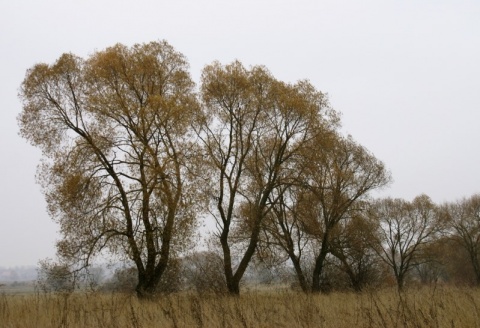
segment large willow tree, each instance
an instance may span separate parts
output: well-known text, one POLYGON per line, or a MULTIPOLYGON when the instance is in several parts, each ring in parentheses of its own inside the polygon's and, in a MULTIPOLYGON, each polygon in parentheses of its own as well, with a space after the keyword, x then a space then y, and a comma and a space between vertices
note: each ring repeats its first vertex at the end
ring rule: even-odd
POLYGON ((291 85, 277 80, 263 67, 256 66, 248 69, 237 61, 227 65, 216 63, 205 67, 202 76, 201 97, 203 110, 197 122, 197 132, 203 146, 205 166, 205 175, 209 178, 210 212, 216 223, 216 236, 223 252, 224 268, 227 286, 230 294, 239 294, 241 280, 252 258, 257 250, 263 222, 274 206, 281 198, 283 193, 303 175, 301 162, 307 146, 316 138, 321 139, 338 126, 338 116, 329 106, 326 96, 317 90, 306 80, 291 85))
POLYGON ((83 59, 71 54, 63 54, 53 65, 39 64, 29 69, 20 91, 23 107, 19 120, 21 135, 43 150, 43 160, 39 170, 38 178, 44 190, 50 214, 59 223, 62 237, 57 246, 60 257, 78 265, 87 266, 93 257, 103 251, 124 255, 133 262, 138 271, 137 295, 147 297, 154 293, 174 251, 182 247, 194 225, 194 191, 191 177, 194 149, 190 133, 191 119, 199 108, 193 92, 194 85, 188 73, 188 65, 184 57, 164 41, 127 47, 119 44, 83 59))

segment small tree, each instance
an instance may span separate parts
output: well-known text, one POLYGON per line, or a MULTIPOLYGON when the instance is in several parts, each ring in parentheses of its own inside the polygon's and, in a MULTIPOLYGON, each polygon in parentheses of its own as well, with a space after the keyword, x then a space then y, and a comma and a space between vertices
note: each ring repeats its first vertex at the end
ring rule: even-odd
POLYGON ((480 286, 480 194, 476 194, 467 199, 464 199, 455 203, 445 204, 442 208, 447 216, 450 226, 453 230, 451 236, 457 243, 463 247, 468 254, 471 266, 475 274, 476 284, 480 286))
POLYGON ((347 274, 351 288, 358 292, 366 287, 379 285, 382 283, 385 269, 372 246, 372 241, 375 232, 376 226, 362 215, 354 215, 351 219, 346 221, 339 225, 332 237, 331 244, 331 252, 337 259, 339 263, 338 265, 340 269, 347 274))
POLYGON ((138 282, 138 279, 136 270, 133 266, 128 268, 119 268, 115 270, 111 278, 109 279, 103 284, 101 289, 105 291, 112 291, 124 293, 133 293, 138 282))
POLYGON ((222 294, 227 292, 225 277, 223 267, 223 261, 221 256, 216 253, 209 251, 197 252, 187 257, 182 260, 183 266, 183 273, 186 281, 185 282, 188 287, 193 288, 199 293, 209 293, 222 294))
POLYGON ((39 263, 38 273, 37 284, 42 291, 47 292, 53 292, 70 293, 74 291, 76 282, 75 275, 70 269, 67 265, 58 264, 53 262, 49 260, 44 260, 39 263))
POLYGON ((403 289, 408 273, 414 266, 427 260, 422 254, 422 247, 433 242, 444 227, 443 222, 438 214, 437 207, 427 195, 419 195, 411 203, 401 199, 393 199, 389 198, 378 201, 374 203, 371 217, 378 225, 378 234, 374 242, 374 246, 377 253, 382 259, 392 270, 396 279, 398 290, 403 289))

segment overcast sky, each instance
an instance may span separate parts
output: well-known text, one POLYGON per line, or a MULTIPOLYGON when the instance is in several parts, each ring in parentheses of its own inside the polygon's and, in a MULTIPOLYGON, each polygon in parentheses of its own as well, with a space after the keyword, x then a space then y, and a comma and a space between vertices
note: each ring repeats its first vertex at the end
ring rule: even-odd
POLYGON ((237 58, 246 65, 264 64, 276 78, 289 82, 307 78, 320 90, 329 94, 331 105, 342 113, 343 131, 351 135, 384 162, 393 175, 394 183, 379 195, 410 199, 424 192, 436 202, 452 201, 480 192, 480 1, 470 0, 361 0, 297 0, 293 1, 269 0, 190 0, 165 1, 79 0, 0 0, 0 134, 1 150, 0 173, 0 266, 34 265, 42 258, 53 257, 58 228, 47 215, 41 190, 35 183, 36 167, 40 159, 40 152, 18 136, 17 116, 22 107, 16 94, 27 69, 39 62, 53 63, 62 53, 69 52, 85 57, 93 52, 120 42, 127 45, 165 39, 188 58, 193 78, 197 83, 202 67, 216 59, 225 64, 237 58))

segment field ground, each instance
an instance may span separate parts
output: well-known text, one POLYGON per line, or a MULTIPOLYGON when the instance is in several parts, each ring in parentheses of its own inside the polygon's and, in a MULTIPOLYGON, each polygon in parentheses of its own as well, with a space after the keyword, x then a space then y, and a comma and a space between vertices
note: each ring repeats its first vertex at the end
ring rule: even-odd
POLYGON ((23 294, 24 295, 31 294, 35 292, 35 282, 33 281, 23 281, 19 282, 3 282, 5 283, 0 282, 0 294, 15 295, 23 294))
POLYGON ((70 295, 36 294, 8 294, 4 293, 0 295, 0 324, 1 328, 26 327, 140 327, 144 328, 153 327, 349 327, 480 327, 480 290, 476 289, 444 287, 410 289, 400 294, 394 289, 364 292, 360 294, 350 293, 333 293, 326 295, 307 295, 291 291, 251 291, 235 297, 182 293, 159 297, 152 301, 139 301, 134 295, 93 293, 74 293, 70 295))

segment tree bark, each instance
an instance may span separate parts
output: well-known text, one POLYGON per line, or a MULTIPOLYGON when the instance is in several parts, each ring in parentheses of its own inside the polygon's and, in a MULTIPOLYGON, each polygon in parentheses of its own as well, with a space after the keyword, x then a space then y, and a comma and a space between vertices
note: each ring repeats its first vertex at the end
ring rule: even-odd
POLYGON ((304 293, 309 293, 310 291, 308 284, 302 269, 300 263, 299 259, 293 254, 292 255, 291 253, 290 258, 293 264, 298 280, 300 287, 304 293))
POLYGON ((320 252, 316 260, 312 278, 312 291, 313 293, 317 293, 321 292, 320 279, 321 274, 322 274, 326 257, 329 251, 329 231, 327 230, 324 235, 322 240, 322 244, 320 252))

